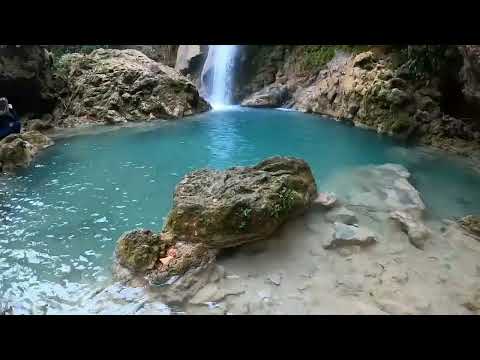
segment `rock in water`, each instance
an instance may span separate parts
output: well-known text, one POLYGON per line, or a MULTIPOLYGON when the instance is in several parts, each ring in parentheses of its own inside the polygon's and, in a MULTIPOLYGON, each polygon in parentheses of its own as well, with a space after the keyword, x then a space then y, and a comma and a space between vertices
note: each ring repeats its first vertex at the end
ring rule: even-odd
POLYGON ((358 223, 358 220, 356 216, 353 212, 349 210, 344 207, 334 210, 330 211, 326 214, 326 218, 328 221, 333 223, 336 222, 342 223, 348 225, 353 225, 358 223))
POLYGON ((353 246, 357 245, 362 246, 367 246, 373 244, 377 241, 376 235, 366 229, 361 228, 356 226, 347 225, 340 223, 335 223, 334 226, 335 227, 333 237, 322 246, 326 249, 332 249, 345 246, 353 246))
POLYGON ((430 234, 430 230, 426 226, 413 216, 407 212, 403 211, 396 211, 390 214, 390 218, 398 222, 403 230, 408 236, 411 243, 416 247, 423 250, 424 248, 424 244, 426 240, 430 234))
POLYGON ((87 55, 75 54, 64 55, 59 61, 59 74, 64 77, 68 85, 68 92, 55 112, 56 117, 63 119, 60 125, 71 126, 81 122, 101 122, 114 123, 130 121, 148 120, 154 118, 175 118, 190 115, 210 109, 208 104, 199 94, 194 84, 173 69, 150 59, 139 51, 130 49, 125 50, 99 49, 87 55))
POLYGON ((191 268, 198 267, 205 264, 214 259, 216 252, 207 248, 202 244, 188 244, 181 242, 175 243, 172 238, 160 233, 156 234, 149 230, 135 230, 123 234, 118 240, 115 253, 114 276, 117 280, 129 281, 140 275, 141 277, 145 276, 150 283, 156 284, 160 284, 166 281, 172 276, 185 274, 191 268), (167 259, 169 261, 161 261, 167 259))
POLYGON ((174 199, 174 206, 161 233, 156 234, 148 230, 136 230, 124 234, 119 238, 115 252, 114 277, 118 280, 128 282, 132 285, 144 285, 146 280, 151 284, 168 284, 169 279, 175 276, 181 276, 180 280, 171 282, 176 284, 171 301, 176 301, 179 289, 187 289, 193 283, 203 286, 196 280, 201 269, 210 269, 218 250, 264 239, 273 234, 284 222, 308 208, 317 196, 315 180, 307 163, 300 159, 281 157, 276 157, 265 160, 253 167, 236 167, 224 171, 206 170, 195 171, 187 175, 176 188, 174 199))
POLYGON ((263 89, 258 92, 253 94, 242 102, 240 106, 251 107, 260 107, 258 108, 268 107, 273 108, 282 106, 288 99, 288 91, 286 86, 273 86, 263 89))
POLYGON ((37 131, 30 131, 20 134, 12 134, 4 138, 0 143, 0 167, 3 172, 11 172, 18 168, 24 168, 30 165, 35 155, 41 150, 53 144, 51 139, 37 131))
POLYGON ((469 232, 476 236, 480 236, 480 216, 476 215, 468 215, 470 216, 463 217, 459 222, 462 227, 469 232))
POLYGON ((130 270, 137 272, 149 270, 153 269, 160 256, 165 255, 168 247, 172 246, 173 244, 163 240, 160 234, 155 234, 148 230, 136 230, 130 232, 124 233, 118 240, 116 251, 116 257, 120 265, 124 266, 130 270))
POLYGON ((385 164, 378 166, 366 166, 350 171, 335 179, 335 184, 338 188, 345 187, 344 196, 352 206, 359 205, 374 209, 378 211, 390 212, 398 210, 407 211, 411 214, 422 214, 425 209, 425 205, 422 200, 420 194, 409 181, 410 174, 404 166, 396 164, 385 164))
POLYGON ((299 159, 283 157, 275 157, 266 160, 253 167, 237 167, 222 171, 204 169, 190 173, 177 186, 174 197, 174 205, 168 217, 164 232, 170 234, 174 239, 191 243, 202 243, 211 248, 226 248, 268 238, 288 219, 302 212, 309 207, 317 195, 316 184, 310 168, 306 162, 299 159))

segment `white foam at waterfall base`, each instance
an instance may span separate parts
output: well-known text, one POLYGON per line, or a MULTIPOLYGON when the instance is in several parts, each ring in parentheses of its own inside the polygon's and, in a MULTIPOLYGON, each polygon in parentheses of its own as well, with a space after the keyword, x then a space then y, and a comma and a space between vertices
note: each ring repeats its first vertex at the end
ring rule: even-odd
POLYGON ((208 99, 214 110, 225 110, 228 106, 232 104, 233 72, 234 64, 234 60, 237 50, 237 45, 212 45, 209 49, 209 56, 212 56, 213 60, 213 78, 211 91, 208 99))

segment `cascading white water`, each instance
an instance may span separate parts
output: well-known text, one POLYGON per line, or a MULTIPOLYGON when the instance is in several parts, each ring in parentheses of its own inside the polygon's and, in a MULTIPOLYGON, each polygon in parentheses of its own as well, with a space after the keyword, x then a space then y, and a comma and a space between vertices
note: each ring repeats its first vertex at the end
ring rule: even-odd
POLYGON ((212 72, 210 85, 210 89, 207 90, 207 98, 215 110, 232 104, 233 74, 234 61, 237 50, 237 45, 213 45, 209 47, 209 51, 204 68, 204 72, 210 68, 212 72))

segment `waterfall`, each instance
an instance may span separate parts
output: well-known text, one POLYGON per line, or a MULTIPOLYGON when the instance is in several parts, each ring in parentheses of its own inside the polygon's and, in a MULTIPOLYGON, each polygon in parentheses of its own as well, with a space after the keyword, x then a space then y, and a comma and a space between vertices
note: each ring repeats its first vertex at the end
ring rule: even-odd
POLYGON ((214 109, 221 109, 221 108, 232 104, 233 74, 234 61, 237 51, 237 45, 211 45, 202 71, 202 86, 205 96, 214 109))

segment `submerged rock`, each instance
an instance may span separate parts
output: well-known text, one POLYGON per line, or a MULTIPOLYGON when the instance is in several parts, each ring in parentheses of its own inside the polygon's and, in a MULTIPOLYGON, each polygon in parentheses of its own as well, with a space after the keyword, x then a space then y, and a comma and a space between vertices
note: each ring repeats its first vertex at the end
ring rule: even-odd
POLYGON ((366 246, 371 245, 377 242, 377 238, 375 234, 368 230, 360 227, 338 223, 338 222, 334 224, 334 233, 331 239, 330 239, 322 246, 326 249, 332 249, 345 246, 366 246))
POLYGON ((480 237, 480 216, 476 215, 469 215, 464 217, 459 221, 459 222, 462 227, 463 228, 472 234, 480 237))
POLYGON ((137 50, 127 49, 128 50, 98 49, 87 55, 75 54, 64 55, 59 61, 59 74, 64 77, 68 85, 68 90, 55 112, 56 119, 61 119, 60 126, 73 126, 79 123, 100 122, 115 123, 129 121, 148 120, 154 118, 175 118, 190 115, 210 109, 208 104, 199 94, 194 84, 173 69, 160 63, 155 62, 137 50))
POLYGON ((402 230, 407 234, 410 241, 414 246, 420 249, 424 250, 424 244, 426 240, 429 236, 431 232, 426 226, 413 216, 407 212, 403 211, 396 211, 390 214, 390 218, 396 221, 400 224, 402 230))
POLYGON ((328 221, 333 223, 336 222, 342 223, 348 225, 353 225, 358 223, 358 221, 357 217, 354 212, 353 212, 349 210, 344 207, 338 209, 330 211, 326 214, 326 218, 328 221))
POLYGON ((51 146, 53 142, 51 139, 37 131, 30 131, 20 134, 12 134, 4 138, 0 143, 0 167, 3 172, 12 172, 18 168, 24 168, 30 165, 35 155, 44 148, 51 146))
POLYGON ((175 191, 173 208, 168 217, 164 231, 177 240, 196 243, 202 243, 212 248, 227 248, 268 238, 288 219, 306 210, 317 196, 316 184, 310 168, 306 162, 299 159, 283 157, 274 157, 266 160, 253 167, 238 167, 220 171, 206 169, 192 172, 181 181, 175 191))
POLYGON ((350 204, 374 209, 377 211, 390 212, 399 210, 404 211, 408 211, 410 214, 421 215, 425 209, 425 205, 419 193, 409 181, 410 173, 404 166, 396 164, 386 164, 378 166, 365 166, 343 175, 342 178, 335 179, 336 186, 346 188, 346 198, 350 204))

